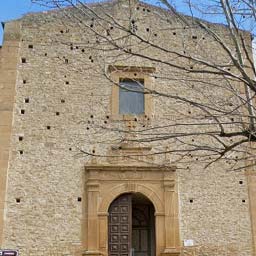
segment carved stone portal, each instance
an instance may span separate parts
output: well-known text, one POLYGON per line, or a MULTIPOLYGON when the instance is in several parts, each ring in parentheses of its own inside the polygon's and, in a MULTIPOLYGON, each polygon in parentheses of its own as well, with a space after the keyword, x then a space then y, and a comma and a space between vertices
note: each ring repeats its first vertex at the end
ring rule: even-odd
POLYGON ((85 166, 85 193, 84 198, 86 198, 84 205, 83 238, 85 251, 83 255, 108 255, 108 210, 113 200, 122 194, 127 193, 140 193, 147 197, 153 203, 155 210, 155 240, 156 256, 165 255, 179 255, 180 247, 179 231, 178 212, 178 204, 177 187, 175 179, 175 167, 133 166, 95 165, 95 166, 85 166))

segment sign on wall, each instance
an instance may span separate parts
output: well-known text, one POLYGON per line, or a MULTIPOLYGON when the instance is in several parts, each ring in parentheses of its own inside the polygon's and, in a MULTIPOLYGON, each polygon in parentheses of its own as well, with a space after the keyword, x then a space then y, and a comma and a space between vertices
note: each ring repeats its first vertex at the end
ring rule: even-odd
POLYGON ((184 240, 184 246, 188 247, 193 246, 194 246, 194 240, 190 239, 186 239, 188 240, 184 240))
POLYGON ((19 254, 17 250, 0 250, 0 256, 18 256, 19 254))

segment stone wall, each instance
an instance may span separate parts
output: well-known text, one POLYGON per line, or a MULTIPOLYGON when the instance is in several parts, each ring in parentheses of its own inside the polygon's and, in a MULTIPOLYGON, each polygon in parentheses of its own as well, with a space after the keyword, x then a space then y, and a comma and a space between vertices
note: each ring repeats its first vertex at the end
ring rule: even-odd
MULTIPOLYGON (((112 90, 111 83, 104 75, 109 65, 156 67, 152 86, 159 90, 181 96, 191 95, 201 100, 204 94, 209 98, 214 94, 217 98, 227 97, 228 91, 223 92, 210 83, 206 85, 201 82, 190 82, 191 87, 182 88, 183 73, 174 68, 153 61, 134 56, 128 58, 117 50, 110 50, 109 46, 99 43, 100 39, 94 36, 91 29, 95 26, 99 33, 108 33, 90 18, 80 23, 70 21, 69 17, 76 14, 71 8, 63 11, 54 11, 47 13, 31 14, 22 18, 21 38, 17 69, 16 92, 11 140, 6 206, 3 248, 18 248, 22 255, 79 255, 84 248, 82 239, 84 188, 84 166, 88 163, 102 163, 108 161, 106 157, 111 151, 111 146, 120 146, 124 134, 116 131, 127 127, 127 121, 111 119, 111 110, 112 90), (173 72, 173 80, 166 81, 165 76, 173 72), (82 153, 79 149, 97 155, 93 157, 82 153), (176 83, 181 83, 179 88, 176 83)), ((248 199, 248 188, 246 178, 242 171, 234 172, 230 171, 230 162, 221 161, 205 170, 204 164, 198 160, 196 154, 192 153, 185 158, 183 162, 177 164, 178 185, 179 189, 180 231, 181 240, 194 239, 195 247, 183 249, 186 255, 232 255, 247 256, 252 255, 252 239, 248 199)), ((138 19, 138 29, 146 37, 148 32, 160 46, 166 47, 170 50, 184 48, 188 51, 200 51, 201 57, 214 58, 219 46, 200 31, 182 29, 174 18, 167 22, 164 11, 141 4, 134 9, 134 17, 138 19)), ((159 124, 164 125, 174 124, 181 114, 187 115, 188 120, 197 115, 201 115, 200 111, 191 113, 189 105, 181 108, 178 100, 154 97, 152 103, 152 115, 128 122, 134 129, 149 128, 159 124)), ((176 59, 172 54, 166 55, 156 49, 152 52, 136 41, 130 41, 131 51, 150 54, 152 58, 160 58, 163 62, 173 57, 173 64, 184 65, 184 60, 176 59)), ((111 14, 124 23, 129 19, 128 4, 122 3, 108 3, 103 7, 111 10, 111 14)), ((157 165, 167 161, 173 163, 177 161, 178 155, 157 154, 146 160, 148 164, 157 165)), ((174 140, 150 142, 151 152, 155 153, 178 146, 174 140)), ((224 27, 215 25, 216 31, 223 31, 223 38, 228 41, 224 27)), ((220 52, 217 57, 218 62, 225 60, 225 55, 220 52)), ((204 76, 201 80, 214 81, 215 76, 204 76)), ((167 133, 181 128, 171 126, 165 129, 167 133)), ((113 36, 120 33, 115 27, 110 29, 113 36)), ((198 76, 192 75, 195 80, 198 76)), ((215 143, 210 140, 206 143, 215 143)), ((186 65, 190 67, 189 60, 186 65)), ((145 147, 149 144, 144 142, 145 147)))

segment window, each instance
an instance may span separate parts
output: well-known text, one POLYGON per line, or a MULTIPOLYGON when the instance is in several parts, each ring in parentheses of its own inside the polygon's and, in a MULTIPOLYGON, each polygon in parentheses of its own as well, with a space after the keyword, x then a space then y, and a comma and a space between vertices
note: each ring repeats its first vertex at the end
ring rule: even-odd
POLYGON ((140 79, 141 80, 127 79, 120 79, 119 82, 119 114, 143 114, 145 109, 144 102, 144 80, 140 79))
POLYGON ((112 82, 111 111, 111 118, 115 120, 133 120, 135 115, 137 119, 138 118, 149 118, 152 114, 152 98, 150 93, 147 92, 152 88, 154 81, 154 76, 151 74, 155 72, 155 67, 147 67, 125 66, 109 66, 110 78, 112 82))

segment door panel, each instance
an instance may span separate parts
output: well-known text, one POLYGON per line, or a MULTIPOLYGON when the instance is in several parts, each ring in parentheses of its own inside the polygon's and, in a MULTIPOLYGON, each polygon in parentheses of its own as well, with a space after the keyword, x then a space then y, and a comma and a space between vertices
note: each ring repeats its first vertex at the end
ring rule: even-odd
POLYGON ((132 240, 133 256, 152 256, 151 253, 151 243, 154 241, 151 241, 152 226, 151 219, 151 209, 150 205, 146 204, 133 204, 132 209, 132 240))
POLYGON ((130 256, 131 245, 132 219, 132 199, 131 194, 124 194, 114 200, 110 206, 109 211, 108 223, 109 233, 108 248, 109 252, 109 256, 130 256))
POLYGON ((150 250, 149 243, 148 245, 149 236, 148 236, 149 234, 149 230, 145 229, 141 229, 140 232, 141 238, 140 236, 141 246, 141 251, 144 252, 149 252, 150 250))
POLYGON ((139 251, 140 247, 140 231, 135 229, 133 229, 132 232, 132 247, 134 251, 139 251))

